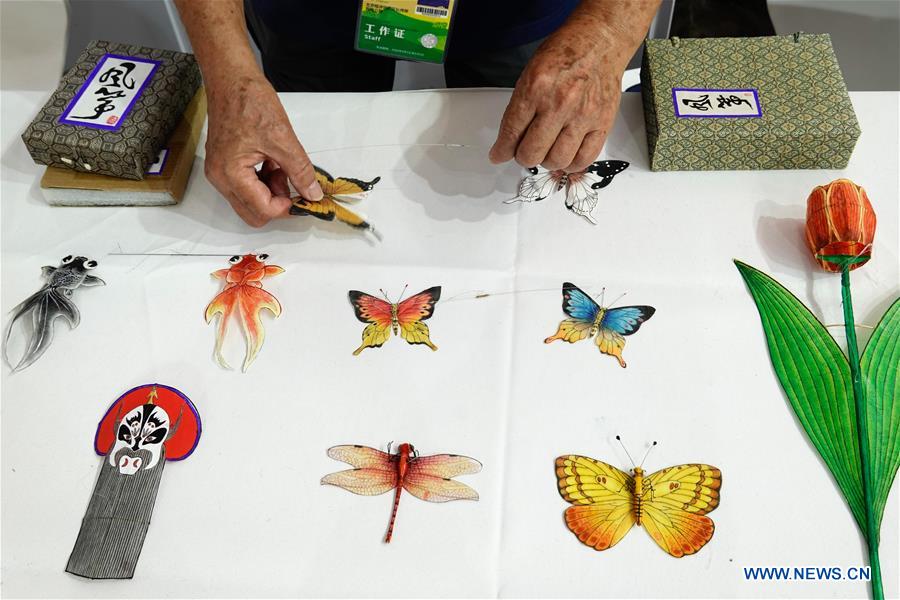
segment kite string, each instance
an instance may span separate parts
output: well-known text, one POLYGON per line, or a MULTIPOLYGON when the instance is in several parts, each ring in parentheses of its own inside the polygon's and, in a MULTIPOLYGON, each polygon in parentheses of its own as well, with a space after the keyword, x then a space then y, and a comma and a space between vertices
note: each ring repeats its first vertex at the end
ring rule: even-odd
POLYGON ((455 295, 445 300, 440 301, 442 304, 456 301, 482 299, 490 297, 517 294, 543 292, 560 292, 560 287, 546 288, 519 290, 510 290, 498 292, 488 292, 481 290, 469 290, 455 295), (463 296, 469 294, 475 294, 467 298, 463 296))
POLYGON ((450 149, 463 148, 471 148, 488 149, 488 146, 472 144, 450 143, 393 143, 389 144, 381 144, 365 145, 329 148, 307 151, 307 154, 315 154, 329 152, 375 148, 404 147, 437 147, 450 149))
POLYGON ((105 256, 153 256, 176 257, 194 256, 203 257, 228 257, 235 256, 235 254, 192 253, 169 252, 151 253, 137 253, 115 252, 111 252, 105 256))

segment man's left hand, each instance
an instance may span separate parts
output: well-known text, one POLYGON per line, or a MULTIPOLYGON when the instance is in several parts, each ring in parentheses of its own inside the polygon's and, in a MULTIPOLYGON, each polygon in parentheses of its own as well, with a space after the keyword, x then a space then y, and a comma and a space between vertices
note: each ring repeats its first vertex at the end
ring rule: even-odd
POLYGON ((542 166, 551 170, 561 169, 570 172, 583 170, 595 160, 603 146, 617 111, 621 94, 621 73, 630 55, 623 59, 623 52, 611 31, 592 23, 575 22, 564 25, 540 46, 520 76, 501 122, 497 139, 490 152, 490 159, 494 164, 514 159, 524 167, 542 166))

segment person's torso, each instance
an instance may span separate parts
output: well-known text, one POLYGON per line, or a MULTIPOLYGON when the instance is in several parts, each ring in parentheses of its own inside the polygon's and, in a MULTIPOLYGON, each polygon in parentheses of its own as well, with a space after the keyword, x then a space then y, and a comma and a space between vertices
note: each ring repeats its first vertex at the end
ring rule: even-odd
MULTIPOLYGON (((483 51, 514 47, 538 40, 548 35, 560 26, 577 5, 580 0, 457 0, 457 11, 451 30, 448 57, 469 55, 483 51)), ((337 47, 353 48, 359 5, 358 0, 246 0, 248 10, 252 10, 274 35, 301 38, 313 43, 337 47)))

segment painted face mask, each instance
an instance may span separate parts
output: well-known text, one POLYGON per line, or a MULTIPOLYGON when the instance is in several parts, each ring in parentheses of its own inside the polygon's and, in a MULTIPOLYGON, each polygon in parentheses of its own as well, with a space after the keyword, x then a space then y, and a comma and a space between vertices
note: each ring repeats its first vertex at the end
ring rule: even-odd
POLYGON ((66 568, 69 573, 92 579, 127 579, 133 576, 148 528, 156 497, 166 462, 182 460, 191 454, 199 441, 201 430, 201 422, 195 407, 187 397, 176 389, 159 384, 150 384, 135 388, 124 394, 109 408, 98 426, 95 438, 95 451, 104 458, 78 537, 66 568))
POLYGON ((157 405, 148 403, 131 410, 119 423, 114 444, 107 457, 109 464, 117 467, 122 475, 131 475, 142 469, 148 470, 157 465, 164 451, 163 443, 177 431, 177 425, 170 428, 170 418, 164 409, 157 405))

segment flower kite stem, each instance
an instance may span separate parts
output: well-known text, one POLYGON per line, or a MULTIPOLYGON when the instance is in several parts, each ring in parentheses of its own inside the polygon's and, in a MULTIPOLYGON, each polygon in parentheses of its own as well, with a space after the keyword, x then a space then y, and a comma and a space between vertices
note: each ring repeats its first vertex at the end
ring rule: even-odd
POLYGON ((850 286, 850 274, 851 262, 847 261, 841 267, 841 283, 845 329, 846 333, 849 363, 851 371, 861 463, 861 474, 866 510, 866 536, 871 572, 871 583, 874 600, 883 600, 884 596, 883 591, 878 550, 879 546, 879 534, 873 509, 873 493, 871 487, 871 473, 868 441, 869 437, 866 410, 866 402, 860 370, 860 362, 850 286))

